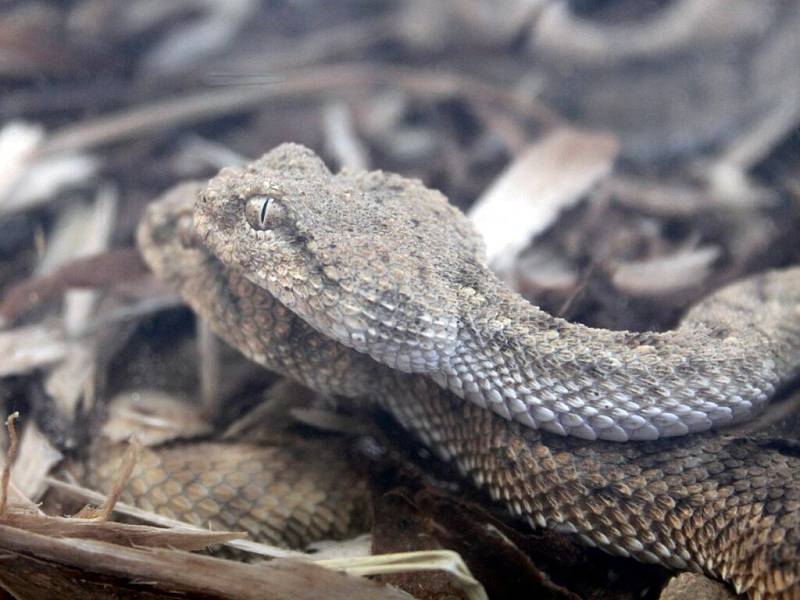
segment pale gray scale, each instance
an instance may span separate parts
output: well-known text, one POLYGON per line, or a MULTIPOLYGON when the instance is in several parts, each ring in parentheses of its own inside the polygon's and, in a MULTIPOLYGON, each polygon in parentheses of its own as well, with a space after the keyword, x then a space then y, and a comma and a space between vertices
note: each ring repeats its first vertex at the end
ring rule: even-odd
MULTIPOLYGON (((616 419, 624 419, 637 414, 639 421, 620 424, 631 437, 635 430, 644 426, 649 414, 656 412, 646 403, 656 397, 663 399, 662 405, 675 408, 674 412, 683 416, 683 427, 664 421, 665 434, 674 435, 692 431, 700 431, 739 420, 752 413, 769 394, 757 387, 739 383, 731 388, 749 397, 743 403, 740 395, 723 386, 734 380, 732 374, 726 371, 718 378, 712 370, 708 377, 702 375, 688 382, 678 380, 670 369, 647 368, 661 373, 662 379, 651 377, 639 382, 635 376, 623 376, 614 381, 600 382, 607 389, 605 406, 612 405, 623 410, 613 412, 616 419), (628 383, 623 390, 617 387, 620 381, 628 383), (675 396, 683 402, 679 411, 675 396), (635 402, 633 398, 641 398, 645 403, 635 402), (719 380, 722 385, 711 379, 719 380)), ((559 399, 574 392, 576 385, 572 381, 555 382, 540 395, 557 412, 564 412, 564 405, 559 399)), ((501 392, 508 398, 507 388, 522 380, 525 388, 515 396, 525 398, 525 391, 541 386, 540 378, 527 379, 528 373, 520 370, 503 379, 501 392)), ((493 382, 486 369, 488 360, 481 361, 484 369, 480 374, 485 397, 491 391, 485 387, 493 382)), ((609 372, 618 372, 625 363, 616 356, 606 360, 609 372)), ((486 334, 480 337, 483 355, 491 357, 501 354, 487 349, 486 339, 492 339, 486 334)), ((575 356, 571 351, 549 355, 574 364, 575 356)), ((635 437, 652 437, 653 427, 658 431, 660 422, 656 421, 635 437)), ((641 362, 650 365, 657 365, 659 356, 647 352, 641 362)), ((578 397, 570 406, 570 412, 577 412, 584 400, 578 397)), ((461 346, 468 348, 474 348, 480 345, 472 338, 461 346)), ((463 386, 453 385, 450 391, 463 394, 463 386)), ((601 437, 611 435, 615 438, 623 437, 615 430, 613 434, 596 433, 601 437)), ((685 357, 679 356, 671 361, 676 364, 685 363, 685 357)), ((774 387, 769 380, 763 380, 761 387, 774 387)), ((519 406, 509 411, 517 418, 519 406)), ((503 372, 515 366, 503 363, 503 372)), ((574 427, 573 420, 561 424, 574 427)), ((549 372, 560 372, 556 365, 549 372)), ((487 398, 482 398, 481 404, 487 403, 487 398)), ((488 403, 495 399, 490 394, 488 403)), ((503 415, 506 410, 498 410, 503 415)), ((708 353, 700 352, 701 357, 708 353)))

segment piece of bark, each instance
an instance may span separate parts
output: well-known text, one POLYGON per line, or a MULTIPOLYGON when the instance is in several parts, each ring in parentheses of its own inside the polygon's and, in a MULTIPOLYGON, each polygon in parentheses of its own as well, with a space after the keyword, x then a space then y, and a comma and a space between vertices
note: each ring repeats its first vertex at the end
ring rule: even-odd
POLYGON ((705 246, 693 249, 681 250, 671 255, 657 257, 647 260, 626 262, 616 265, 612 278, 615 287, 627 294, 634 296, 659 296, 701 285, 710 274, 712 264, 720 256, 720 249, 715 246, 705 246))
MULTIPOLYGON (((103 543, 141 548, 145 547, 154 548, 162 547, 188 551, 201 550, 212 544, 219 544, 232 540, 246 537, 246 533, 202 530, 197 528, 162 528, 145 525, 129 524, 91 519, 51 516, 21 508, 10 507, 0 517, 0 533, 11 530, 24 532, 32 536, 40 535, 55 540, 63 538, 92 540, 103 543)), ((12 532, 8 534, 13 538, 16 534, 12 532)), ((4 542, 0 538, 0 547, 4 542)))
POLYGON ((46 479, 52 468, 62 460, 63 456, 53 445, 41 431, 35 422, 28 422, 22 434, 17 458, 12 467, 11 477, 18 489, 28 498, 35 502, 39 501, 47 489, 48 485, 46 479))
POLYGON ((60 297, 70 288, 89 288, 106 287, 131 281, 142 277, 147 273, 147 269, 135 248, 126 247, 83 258, 79 258, 60 267, 50 274, 25 280, 12 287, 4 294, 0 303, 0 321, 13 322, 23 316, 35 307, 43 303, 60 297))
POLYGON ((0 550, 5 558, 0 563, 0 584, 17 598, 94 598, 107 597, 111 589, 121 597, 132 597, 141 592, 188 598, 234 598, 244 600, 300 600, 321 598, 342 599, 408 600, 409 596, 397 590, 368 581, 342 575, 306 562, 294 560, 280 560, 254 565, 201 556, 177 550, 135 548, 89 539, 57 538, 6 525, 0 525, 0 550))

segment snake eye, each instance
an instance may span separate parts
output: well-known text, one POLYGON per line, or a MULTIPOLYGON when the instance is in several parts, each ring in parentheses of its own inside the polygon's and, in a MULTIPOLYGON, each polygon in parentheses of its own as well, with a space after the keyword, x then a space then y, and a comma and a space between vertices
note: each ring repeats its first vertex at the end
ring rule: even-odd
POLYGON ((256 230, 266 230, 274 227, 278 220, 281 210, 278 201, 274 196, 266 195, 262 196, 254 196, 247 201, 245 212, 246 212, 246 218, 251 227, 256 230))

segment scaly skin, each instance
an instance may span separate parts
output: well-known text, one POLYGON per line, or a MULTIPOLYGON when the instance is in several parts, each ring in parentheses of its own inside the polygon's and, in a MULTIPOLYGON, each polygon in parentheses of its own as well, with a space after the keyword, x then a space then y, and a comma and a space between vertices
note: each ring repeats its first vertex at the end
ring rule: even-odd
MULTIPOLYGON (((195 185, 177 189, 150 207, 139 229, 138 242, 147 261, 158 275, 175 287, 216 332, 254 360, 323 392, 333 389, 316 369, 331 370, 323 356, 331 356, 345 370, 336 369, 335 389, 350 389, 372 396, 404 426, 510 510, 535 525, 558 529, 607 551, 674 568, 703 570, 755 598, 800 598, 800 458, 779 441, 737 438, 717 433, 694 434, 684 438, 622 444, 581 440, 527 428, 460 400, 425 377, 396 372, 316 332, 294 313, 284 308, 269 293, 233 269, 226 268, 202 244, 189 216, 195 185), (250 305, 263 302, 280 323, 259 324, 250 305), (285 368, 303 360, 313 361, 314 369, 285 368), (292 337, 275 332, 294 331, 292 337)), ((703 319, 704 309, 690 313, 692 320, 703 319)))
POLYGON ((481 241, 464 216, 439 193, 425 188, 420 182, 381 172, 332 174, 311 150, 286 143, 246 167, 223 169, 200 194, 194 210, 194 224, 207 249, 225 265, 264 289, 323 335, 373 357, 376 361, 406 372, 427 374, 459 396, 528 427, 593 440, 648 440, 681 435, 744 420, 762 408, 779 383, 799 371, 800 362, 800 267, 772 273, 731 286, 707 307, 694 310, 695 317, 676 330, 664 333, 639 333, 593 329, 550 316, 505 287, 483 263, 481 241))
MULTIPOLYGON (((347 444, 326 440, 298 440, 285 446, 222 442, 184 442, 143 448, 121 497, 122 501, 173 519, 216 530, 246 531, 251 540, 303 550, 312 542, 324 539, 345 539, 362 532, 369 522, 369 494, 365 480, 353 471, 346 457, 347 444)), ((107 490, 118 479, 127 444, 102 443, 92 448, 85 466, 84 483, 94 489, 107 490)))

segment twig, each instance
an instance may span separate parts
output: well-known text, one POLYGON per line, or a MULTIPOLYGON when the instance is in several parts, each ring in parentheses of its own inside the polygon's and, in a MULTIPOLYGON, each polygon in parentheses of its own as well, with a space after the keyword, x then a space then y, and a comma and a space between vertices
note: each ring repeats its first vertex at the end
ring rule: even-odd
POLYGON ((582 274, 578 283, 561 305, 555 314, 558 317, 567 318, 567 311, 569 311, 577 298, 585 291, 597 267, 597 260, 592 260, 585 271, 582 274))
POLYGON ((87 257, 81 257, 61 266, 50 274, 25 280, 11 287, 0 299, 0 318, 11 323, 42 303, 60 296, 69 288, 91 288, 104 287, 145 276, 147 269, 135 248, 120 248, 87 257))
POLYGON ((84 507, 75 517, 90 519, 100 522, 104 522, 108 520, 113 512, 115 506, 124 490, 133 470, 141 455, 142 445, 137 437, 135 435, 130 439, 128 447, 122 459, 119 473, 108 495, 102 505, 96 508, 84 507))
POLYGON ((452 72, 403 68, 384 65, 339 64, 303 70, 278 82, 267 85, 227 87, 221 90, 202 89, 186 96, 157 102, 66 127, 53 133, 37 151, 40 156, 88 148, 159 133, 171 128, 253 108, 267 101, 324 92, 326 96, 335 91, 347 91, 371 85, 387 85, 405 89, 421 97, 436 99, 460 94, 476 104, 497 103, 545 126, 554 126, 562 121, 551 110, 529 96, 504 89, 493 84, 452 72))

